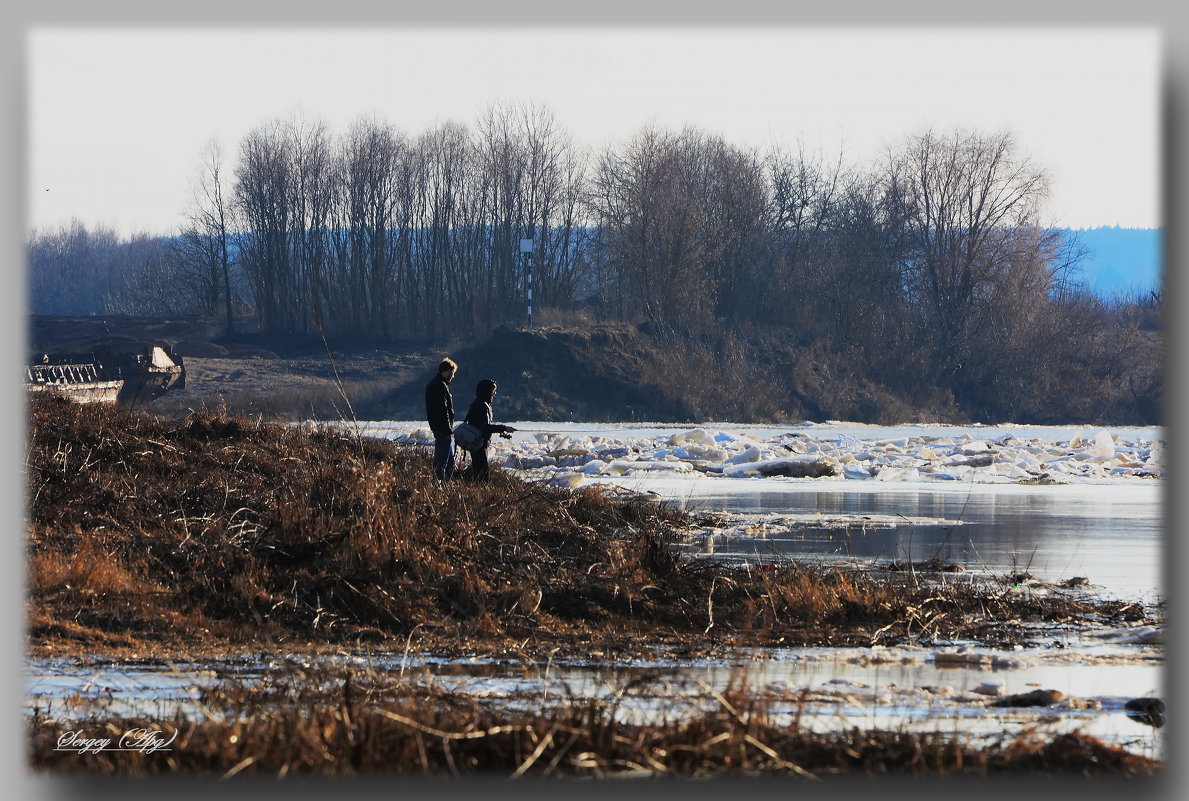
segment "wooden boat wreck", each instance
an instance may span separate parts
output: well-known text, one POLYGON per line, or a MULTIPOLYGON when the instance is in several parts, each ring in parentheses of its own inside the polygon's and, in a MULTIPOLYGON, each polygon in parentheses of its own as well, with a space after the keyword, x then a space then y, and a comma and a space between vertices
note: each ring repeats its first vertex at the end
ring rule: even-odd
POLYGON ((127 345, 98 345, 86 354, 44 353, 32 358, 26 368, 25 383, 30 393, 55 393, 80 402, 115 402, 128 406, 145 403, 169 391, 185 389, 185 368, 182 358, 168 345, 148 345, 132 349, 127 345))

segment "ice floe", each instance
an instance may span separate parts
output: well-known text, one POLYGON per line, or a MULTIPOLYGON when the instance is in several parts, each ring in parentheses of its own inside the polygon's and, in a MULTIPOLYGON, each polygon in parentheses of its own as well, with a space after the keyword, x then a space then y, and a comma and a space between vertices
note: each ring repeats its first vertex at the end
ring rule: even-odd
MULTIPOLYGON (((495 465, 578 486, 583 478, 644 476, 662 473, 702 474, 742 479, 759 477, 798 480, 833 478, 859 481, 1005 483, 1084 483, 1152 480, 1164 477, 1162 429, 1120 429, 1028 426, 969 427, 916 425, 885 427, 840 423, 805 423, 783 428, 730 424, 690 427, 656 424, 569 424, 515 423, 519 430, 511 440, 494 439, 488 456, 495 465)), ((399 441, 431 445, 433 440, 428 428, 410 423, 370 423, 367 430, 399 441)))
POLYGON ((1120 644, 1151 645, 1161 645, 1165 642, 1163 626, 1156 626, 1140 625, 1138 626, 1118 628, 1095 633, 1091 635, 1105 641, 1120 644))

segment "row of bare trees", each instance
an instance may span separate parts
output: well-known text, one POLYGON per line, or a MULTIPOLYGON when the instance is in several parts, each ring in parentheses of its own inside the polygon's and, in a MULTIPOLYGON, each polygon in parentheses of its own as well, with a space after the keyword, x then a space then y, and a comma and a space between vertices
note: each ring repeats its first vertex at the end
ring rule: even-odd
POLYGON ((362 119, 337 138, 320 122, 296 119, 263 124, 245 136, 230 168, 215 146, 205 154, 187 224, 175 239, 124 243, 76 228, 30 240, 33 310, 80 314, 99 300, 106 311, 173 312, 180 305, 233 326, 237 310, 250 309, 260 330, 368 337, 476 336, 502 323, 524 323, 531 268, 533 305, 562 313, 581 306, 601 319, 642 322, 679 335, 712 329, 776 331, 790 342, 827 348, 854 370, 903 394, 919 386, 948 393, 977 414, 1009 414, 1070 381, 1070 364, 1118 377, 1136 353, 1109 344, 1135 341, 1128 319, 1072 282, 1079 255, 1076 244, 1042 222, 1048 176, 1019 152, 1009 133, 925 132, 907 137, 874 164, 856 165, 801 149, 750 150, 698 129, 644 130, 595 154, 579 149, 548 110, 537 106, 493 106, 470 127, 449 121, 413 137, 377 119, 362 119), (530 264, 519 251, 522 238, 535 241, 530 264))
MULTIPOLYGON (((35 314, 82 316, 99 314, 188 315, 207 312, 208 276, 191 274, 192 265, 179 258, 179 251, 171 240, 140 233, 125 239, 112 228, 101 226, 91 229, 77 219, 57 229, 31 230, 26 250, 28 309, 35 314)), ((198 268, 207 270, 205 262, 198 268)))
POLYGON ((1009 133, 924 133, 908 138, 876 165, 860 169, 802 151, 751 152, 693 129, 678 133, 645 130, 623 148, 600 156, 591 183, 599 250, 593 255, 606 307, 616 317, 642 316, 676 328, 763 326, 780 328, 799 343, 825 342, 841 358, 856 359, 865 375, 907 392, 918 386, 950 392, 958 399, 978 398, 980 410, 1011 408, 1020 395, 1053 390, 1049 378, 1084 345, 1088 310, 1096 304, 1071 281, 1080 255, 1075 242, 1041 223, 1042 204, 1049 190, 1046 174, 1021 155, 1009 133))
MULTIPOLYGON (((504 322, 525 320, 529 262, 520 256, 520 239, 534 239, 531 268, 539 301, 562 306, 572 303, 585 272, 581 161, 577 150, 549 112, 538 107, 493 107, 474 129, 447 122, 414 138, 376 119, 360 120, 336 140, 322 123, 303 121, 273 122, 253 130, 241 144, 231 194, 204 193, 186 235, 197 258, 220 264, 212 273, 228 286, 222 246, 234 218, 237 258, 261 326, 266 330, 308 332, 318 327, 347 336, 439 336, 447 332, 474 332, 504 322)), ((218 160, 209 160, 203 172, 209 185, 221 170, 218 160)))

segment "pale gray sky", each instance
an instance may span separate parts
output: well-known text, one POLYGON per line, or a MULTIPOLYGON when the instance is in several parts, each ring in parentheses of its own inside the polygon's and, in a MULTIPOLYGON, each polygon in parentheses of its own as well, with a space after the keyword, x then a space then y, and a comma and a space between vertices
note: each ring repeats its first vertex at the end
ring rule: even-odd
POLYGON ((75 218, 127 232, 171 233, 180 224, 204 143, 217 138, 232 161, 243 134, 261 123, 296 114, 322 120, 338 133, 360 115, 374 115, 414 134, 446 118, 470 123, 493 101, 530 101, 548 106, 577 141, 594 147, 628 138, 648 122, 675 129, 691 123, 741 145, 799 141, 866 165, 887 145, 926 127, 1013 131, 1022 150, 1051 173, 1053 191, 1046 215, 1055 226, 1160 226, 1161 36, 1156 27, 808 27, 778 26, 718 28, 380 26, 349 28, 31 26, 27 33, 28 226, 55 227, 75 218))

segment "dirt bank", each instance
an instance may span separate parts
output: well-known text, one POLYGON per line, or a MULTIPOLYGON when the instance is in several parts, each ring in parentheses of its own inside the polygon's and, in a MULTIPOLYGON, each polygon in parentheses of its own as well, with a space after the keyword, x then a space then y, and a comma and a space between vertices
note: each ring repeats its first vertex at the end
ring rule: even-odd
POLYGON ((704 422, 710 420, 783 423, 832 419, 896 423, 916 421, 962 422, 944 398, 905 399, 847 370, 846 364, 820 346, 798 348, 778 338, 714 332, 680 336, 646 325, 608 324, 579 327, 499 328, 478 342, 323 341, 319 335, 224 334, 218 322, 200 318, 74 318, 33 316, 30 320, 29 352, 82 352, 103 341, 168 343, 184 358, 188 373, 186 390, 169 393, 146 407, 157 414, 177 418, 195 410, 214 409, 291 419, 421 419, 424 387, 442 357, 449 354, 461 364, 454 391, 460 405, 468 402, 478 380, 492 377, 500 386, 498 415, 507 420, 704 422))

